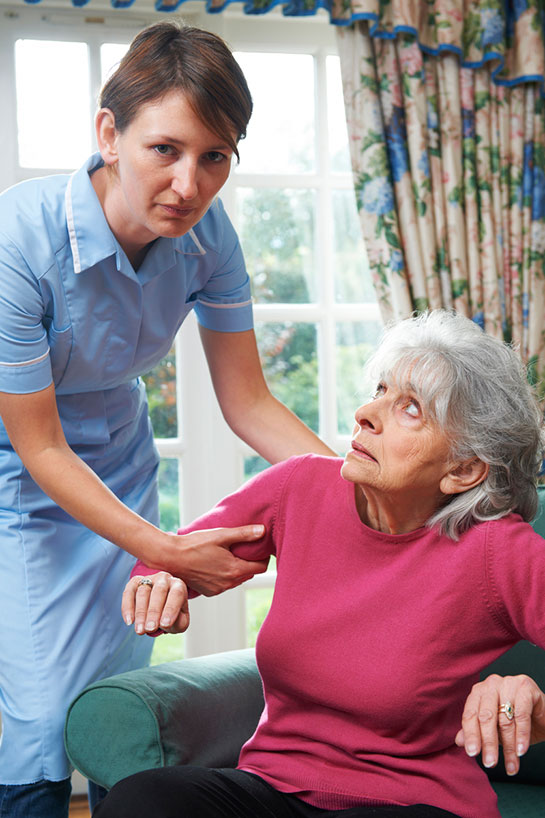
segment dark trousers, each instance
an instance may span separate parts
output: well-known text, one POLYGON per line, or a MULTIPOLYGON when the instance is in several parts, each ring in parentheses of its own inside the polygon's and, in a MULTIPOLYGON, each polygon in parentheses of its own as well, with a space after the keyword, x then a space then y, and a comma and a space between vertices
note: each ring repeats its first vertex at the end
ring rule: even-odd
POLYGON ((93 813, 94 818, 457 818, 452 813, 427 805, 367 807, 357 807, 341 810, 325 810, 310 805, 295 796, 281 793, 257 776, 240 770, 179 766, 146 771, 124 779, 114 786, 104 800, 99 803, 93 813))
POLYGON ((42 780, 31 784, 13 785, 0 785, 0 818, 68 818, 71 789, 71 782, 69 778, 59 781, 42 780))

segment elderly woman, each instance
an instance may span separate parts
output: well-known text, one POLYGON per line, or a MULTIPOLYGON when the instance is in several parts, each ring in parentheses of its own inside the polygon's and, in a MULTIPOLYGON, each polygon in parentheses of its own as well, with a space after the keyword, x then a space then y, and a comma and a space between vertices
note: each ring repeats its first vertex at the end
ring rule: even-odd
MULTIPOLYGON (((262 473, 185 531, 255 522, 267 526, 262 542, 235 546, 236 555, 255 560, 275 553, 279 571, 271 609, 259 634, 256 651, 267 704, 255 733, 242 749, 237 771, 179 767, 141 773, 118 783, 93 815, 97 818, 244 816, 320 816, 422 818, 436 816, 499 818, 494 791, 473 757, 482 749, 486 766, 496 763, 498 729, 505 744, 507 771, 513 774, 530 741, 545 740, 545 695, 526 677, 510 677, 475 686, 482 669, 522 638, 545 646, 545 543, 528 525, 537 511, 536 477, 542 455, 541 416, 516 353, 461 316, 439 311, 402 322, 390 329, 366 369, 377 385, 372 400, 356 410, 353 440, 344 461, 312 455, 293 458, 262 473)), ((127 622, 135 621, 137 630, 184 630, 188 623, 187 599, 181 581, 165 573, 155 574, 140 564, 127 587, 122 606, 127 622)))

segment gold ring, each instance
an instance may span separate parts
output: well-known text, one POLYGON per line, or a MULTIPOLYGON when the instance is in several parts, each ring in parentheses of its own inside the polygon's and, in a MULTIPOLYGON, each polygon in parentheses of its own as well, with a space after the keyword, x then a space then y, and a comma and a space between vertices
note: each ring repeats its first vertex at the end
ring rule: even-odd
POLYGON ((498 710, 498 714, 503 713, 510 722, 514 717, 514 708, 513 704, 509 701, 508 701, 503 704, 501 704, 498 710))

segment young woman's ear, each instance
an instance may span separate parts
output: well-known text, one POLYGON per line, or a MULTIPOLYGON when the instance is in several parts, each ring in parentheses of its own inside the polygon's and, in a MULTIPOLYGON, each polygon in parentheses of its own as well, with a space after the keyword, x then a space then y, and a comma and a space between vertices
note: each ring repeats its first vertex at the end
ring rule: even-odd
POLYGON ((477 486, 485 480, 488 475, 489 470, 489 466, 478 458, 476 457, 456 465, 441 479, 440 486, 441 492, 446 495, 462 493, 477 486))
POLYGON ((106 108, 102 108, 98 112, 96 116, 95 124, 98 148, 106 165, 114 165, 118 161, 117 142, 118 133, 115 126, 115 117, 112 111, 106 108))

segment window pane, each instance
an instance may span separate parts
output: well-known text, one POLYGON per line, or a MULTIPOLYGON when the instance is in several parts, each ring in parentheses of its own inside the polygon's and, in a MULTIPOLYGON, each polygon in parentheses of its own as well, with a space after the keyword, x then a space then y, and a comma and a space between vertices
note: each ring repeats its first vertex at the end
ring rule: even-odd
POLYGON ((269 610, 274 590, 273 588, 258 588, 246 591, 246 618, 247 646, 251 647, 255 646, 257 634, 269 610))
MULTIPOLYGON (((162 458, 159 467, 158 481, 159 485, 160 528, 165 531, 176 531, 180 524, 179 499, 179 461, 175 458, 162 458)), ((184 658, 184 639, 183 634, 165 634, 155 640, 151 660, 152 665, 173 661, 184 658)))
MULTIPOLYGON (((181 659, 183 659, 185 654, 184 634, 163 634, 155 639, 150 663, 152 666, 181 659)), ((150 638, 145 636, 141 638, 150 638)))
POLYGON ((365 397, 363 393, 362 372, 365 361, 377 344, 382 328, 379 322, 363 322, 338 322, 336 329, 336 359, 337 381, 336 385, 338 429, 340 434, 348 434, 353 430, 355 409, 360 405, 365 397))
POLYGON ((91 152, 91 111, 88 54, 87 44, 79 42, 17 40, 15 47, 19 163, 22 167, 55 168, 68 169, 78 167, 91 152))
POLYGON ((266 379, 273 394, 286 405, 314 431, 319 430, 319 404, 317 350, 317 332, 315 324, 290 322, 280 323, 269 323, 256 324, 256 332, 261 361, 266 379))
POLYGON ((175 349, 173 345, 167 356, 150 372, 144 378, 148 399, 150 416, 155 437, 160 438, 170 438, 177 437, 178 432, 177 425, 176 394, 176 370, 175 349))
POLYGON ((340 59, 336 56, 329 56, 326 60, 327 84, 328 119, 329 151, 332 172, 351 172, 348 139, 343 94, 340 65, 340 59))
POLYGON ((101 57, 101 67, 102 85, 107 80, 117 67, 118 64, 128 49, 129 45, 128 43, 105 43, 101 45, 100 53, 101 57))
POLYGON ((314 246, 315 234, 315 192, 307 190, 290 190, 262 188, 238 188, 237 193, 237 226, 249 273, 252 279, 253 296, 257 302, 302 303, 316 300, 317 265, 314 246))
POLYGON ((375 297, 367 255, 363 239, 353 190, 337 190, 332 192, 334 260, 335 282, 335 297, 337 302, 344 303, 356 303, 375 302, 375 297))
POLYGON ((177 531, 180 525, 179 494, 178 459, 174 458, 163 458, 160 463, 158 476, 159 496, 160 518, 160 526, 163 531, 177 531))
POLYGON ((258 455, 252 455, 244 458, 244 480, 248 480, 261 472, 270 465, 265 459, 258 455))
POLYGON ((254 102, 254 108, 246 139, 240 145, 240 171, 246 173, 295 173, 312 171, 315 165, 314 88, 314 75, 313 56, 306 54, 277 54, 238 52, 235 56, 245 74, 254 102))

